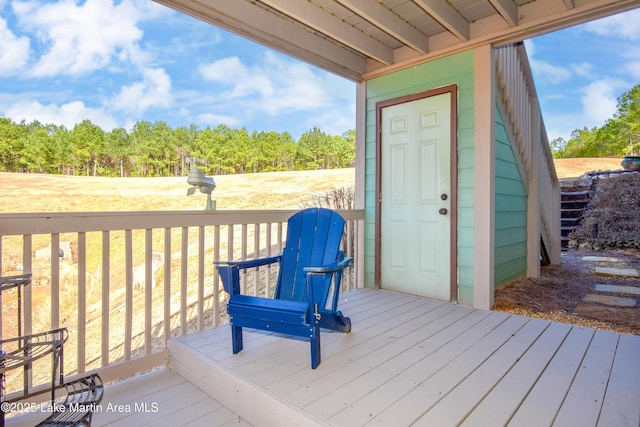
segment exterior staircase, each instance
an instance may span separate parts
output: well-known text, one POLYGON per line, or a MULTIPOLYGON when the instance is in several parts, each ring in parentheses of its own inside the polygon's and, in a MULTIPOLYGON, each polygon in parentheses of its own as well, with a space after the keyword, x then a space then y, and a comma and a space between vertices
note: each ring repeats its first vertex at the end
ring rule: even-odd
POLYGON ((591 195, 591 180, 585 181, 567 180, 561 182, 561 246, 563 249, 568 247, 570 233, 574 231, 580 224, 582 220, 584 212, 589 203, 591 195))

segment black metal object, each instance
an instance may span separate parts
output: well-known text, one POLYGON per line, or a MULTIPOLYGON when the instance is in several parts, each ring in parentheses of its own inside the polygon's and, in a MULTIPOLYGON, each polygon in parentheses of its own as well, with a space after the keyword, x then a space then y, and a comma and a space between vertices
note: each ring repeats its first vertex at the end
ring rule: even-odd
POLYGON ((104 390, 102 380, 98 374, 92 374, 64 384, 66 391, 66 397, 61 401, 59 405, 55 405, 55 409, 49 417, 35 427, 62 426, 77 426, 81 425, 86 426, 90 426, 93 412, 99 409, 99 405, 102 399, 104 390))
MULTIPOLYGON (((23 315, 22 302, 22 289, 31 283, 31 273, 14 276, 0 277, 0 294, 17 287, 18 332, 16 337, 0 340, 0 402, 13 403, 37 395, 50 392, 52 404, 56 401, 56 391, 65 388, 67 392, 65 398, 55 405, 56 410, 39 426, 56 425, 74 426, 79 425, 90 425, 93 407, 101 401, 103 393, 103 385, 99 374, 93 374, 65 383, 64 378, 64 344, 68 338, 69 333, 66 327, 33 334, 23 335, 22 319, 23 315), (49 355, 52 357, 51 368, 52 373, 50 385, 45 387, 32 388, 30 376, 34 362, 49 355), (5 390, 5 372, 19 368, 23 369, 23 388, 21 393, 15 393, 8 399, 5 390)), ((0 419, 0 426, 4 427, 5 416, 4 405, 0 419)))

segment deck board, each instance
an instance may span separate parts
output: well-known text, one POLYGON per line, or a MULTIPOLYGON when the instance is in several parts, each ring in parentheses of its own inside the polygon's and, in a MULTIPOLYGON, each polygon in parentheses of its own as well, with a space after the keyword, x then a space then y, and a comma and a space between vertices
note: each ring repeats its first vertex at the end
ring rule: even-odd
POLYGON ((600 426, 612 426, 625 427, 640 426, 640 341, 629 335, 621 335, 613 365, 598 424, 600 426))
POLYGON ((571 328, 569 324, 552 323, 544 332, 498 383, 490 391, 485 397, 461 423, 461 425, 471 427, 480 425, 489 418, 495 421, 495 425, 506 425, 513 415, 513 411, 523 402, 532 386, 538 379, 541 373, 549 363, 571 328))
POLYGON ((94 414, 91 426, 149 425, 160 426, 191 425, 222 425, 226 423, 230 425, 248 425, 234 413, 174 372, 167 368, 162 368, 126 381, 109 386, 105 390, 105 396, 101 404, 102 410, 94 414), (123 410, 118 409, 118 405, 125 405, 123 410))
POLYGON ((387 361, 377 369, 369 372, 367 376, 379 376, 384 380, 378 387, 370 389, 363 388, 358 391, 359 385, 356 381, 349 388, 354 391, 353 397, 354 401, 334 415, 329 419, 336 425, 363 425, 388 406, 392 405, 412 388, 421 376, 428 375, 429 370, 437 370, 439 366, 444 366, 449 359, 455 355, 448 351, 458 342, 470 339, 471 335, 470 331, 481 322, 493 329, 497 317, 487 318, 488 312, 474 311, 469 311, 469 314, 463 317, 458 321, 445 327, 430 337, 428 344, 420 343, 393 360, 387 361), (387 370, 390 374, 385 377, 387 370))
POLYGON ((459 425, 475 407, 478 401, 488 395, 496 385, 508 372, 526 353, 531 346, 542 334, 548 326, 547 322, 530 320, 510 339, 502 345, 481 364, 466 376, 461 382, 445 395, 415 423, 416 426, 439 425, 459 425))
POLYGON ((486 335, 480 337, 471 345, 458 354, 451 360, 446 361, 437 371, 425 378, 399 401, 386 409, 371 421, 375 424, 392 424, 396 422, 400 425, 410 425, 415 422, 429 409, 451 390, 466 378, 486 360, 493 353, 526 324, 526 318, 507 317, 486 335))
POLYGON ((515 426, 547 426, 552 424, 574 378, 595 331, 591 329, 573 327, 548 365, 541 374, 540 378, 533 386, 525 400, 516 411, 509 424, 515 426))
MULTIPOLYGON (((95 427, 110 426, 136 426, 140 425, 167 426, 238 426, 251 427, 248 423, 232 411, 167 367, 163 367, 114 384, 106 385, 103 399, 94 412, 91 425, 95 427)), ((32 412, 9 418, 5 424, 9 427, 23 427, 32 426, 43 420, 47 414, 32 412)))
POLYGON ((459 321, 464 317, 468 317, 469 311, 465 309, 455 309, 441 310, 433 310, 423 316, 420 320, 413 323, 412 329, 404 335, 395 331, 391 334, 396 340, 390 341, 389 336, 383 337, 384 341, 380 343, 389 352, 379 358, 379 350, 370 352, 364 364, 354 358, 354 362, 334 372, 330 378, 330 383, 336 384, 332 392, 322 394, 321 398, 306 407, 310 411, 319 412, 331 417, 344 409, 353 407, 358 399, 368 392, 382 386, 424 356, 425 351, 424 342, 444 328, 453 324, 463 324, 459 321), (353 365, 364 371, 356 375, 349 375, 350 371, 354 371, 353 365), (344 402, 342 406, 338 405, 336 401, 344 402))
POLYGON ((575 378, 559 411, 554 422, 560 425, 578 425, 587 427, 596 425, 604 397, 618 341, 620 335, 604 331, 596 331, 575 378))

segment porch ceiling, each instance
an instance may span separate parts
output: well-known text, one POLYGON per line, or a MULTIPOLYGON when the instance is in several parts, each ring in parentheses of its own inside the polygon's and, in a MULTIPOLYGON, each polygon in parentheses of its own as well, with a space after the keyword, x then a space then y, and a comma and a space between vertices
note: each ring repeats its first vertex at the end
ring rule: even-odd
POLYGON ((639 7, 640 0, 307 0, 155 0, 157 2, 354 81, 404 67, 486 43, 497 45, 519 41, 549 32, 639 7))

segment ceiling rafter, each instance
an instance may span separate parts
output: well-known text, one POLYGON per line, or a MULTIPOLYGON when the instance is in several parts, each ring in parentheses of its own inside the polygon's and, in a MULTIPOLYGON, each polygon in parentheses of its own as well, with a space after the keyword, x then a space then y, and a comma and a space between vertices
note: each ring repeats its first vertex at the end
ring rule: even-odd
POLYGON ((470 38, 470 24, 460 13, 445 0, 413 0, 417 5, 430 15, 444 27, 462 41, 468 41, 470 38))
MULTIPOLYGON (((516 4, 511 0, 489 0, 496 10, 511 27, 517 26, 519 20, 518 15, 518 8, 516 4)), ((571 0, 565 0, 568 1, 573 1, 571 0)))
POLYGON ((297 0, 260 0, 260 2, 319 32, 323 33, 343 44, 384 64, 388 65, 393 63, 393 50, 359 30, 346 23, 341 19, 331 14, 322 11, 321 9, 310 2, 297 0))
POLYGON ((382 4, 375 0, 335 0, 339 3, 364 19, 381 29, 392 37, 400 41, 419 53, 423 54, 428 52, 428 37, 413 26, 392 12, 382 4))

